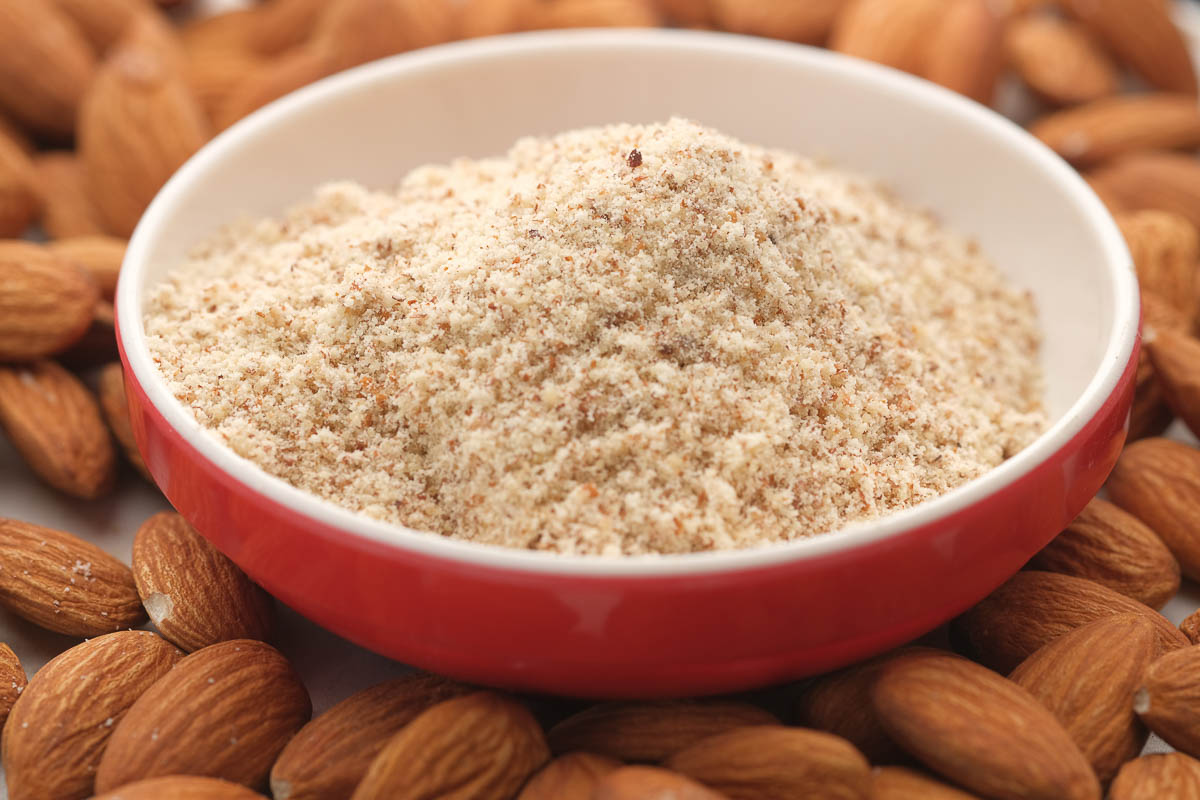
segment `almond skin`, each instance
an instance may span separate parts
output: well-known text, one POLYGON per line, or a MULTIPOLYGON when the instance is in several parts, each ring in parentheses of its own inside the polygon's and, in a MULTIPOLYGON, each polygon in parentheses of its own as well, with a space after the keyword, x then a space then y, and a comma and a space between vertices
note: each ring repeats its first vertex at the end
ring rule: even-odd
POLYGON ((468 687, 431 674, 415 673, 376 685, 350 696, 304 726, 288 743, 273 766, 270 778, 271 792, 275 800, 322 800, 335 797, 348 798, 366 773, 371 763, 391 738, 424 710, 443 701, 470 692, 468 687))
POLYGON ((1109 800, 1183 800, 1200 800, 1200 762, 1182 753, 1166 753, 1142 756, 1125 764, 1110 787, 1109 800))
POLYGON ((1145 671, 1141 686, 1134 696, 1134 709, 1148 728, 1178 750, 1193 756, 1200 754, 1200 646, 1193 645, 1166 654, 1152 663, 1145 671))
POLYGON ((1186 41, 1170 17, 1168 3, 1143 0, 1061 0, 1061 5, 1071 14, 1092 30, 1107 48, 1151 85, 1167 91, 1196 94, 1197 88, 1196 76, 1186 41))
POLYGON ((992 103, 998 81, 1004 66, 1002 21, 989 0, 950 0, 931 32, 920 73, 925 78, 986 105, 992 103))
POLYGON ((102 299, 95 306, 92 321, 84 335, 69 348, 56 356, 57 361, 63 366, 75 372, 88 372, 101 365, 117 360, 120 356, 115 334, 115 310, 112 302, 102 299))
POLYGON ((1054 105, 1072 105, 1090 102, 1115 94, 1119 84, 1119 69, 1087 28, 1075 22, 1048 15, 1031 15, 1011 20, 1004 35, 1004 47, 1008 62, 1027 86, 1044 101, 1054 105))
POLYGON ((1189 335, 1164 330, 1143 341, 1153 366, 1157 381, 1171 410, 1186 423, 1193 433, 1200 430, 1200 372, 1196 359, 1200 357, 1200 341, 1189 335))
POLYGON ((1185 333, 1192 328, 1191 322, 1176 307, 1153 292, 1143 288, 1141 293, 1143 345, 1139 353, 1135 377, 1135 394, 1131 410, 1127 443, 1150 436, 1160 435, 1169 425, 1174 418, 1173 412, 1168 408, 1162 388, 1157 378, 1145 344, 1146 340, 1154 337, 1156 331, 1165 329, 1185 333))
POLYGON ((664 769, 645 766, 627 766, 609 773, 594 788, 591 800, 727 800, 726 796, 719 793, 676 773, 664 769))
POLYGON ((901 767, 880 767, 873 772, 871 800, 979 800, 975 796, 949 786, 912 770, 901 767))
POLYGON ((1131 153, 1089 172, 1090 179, 1117 202, 1123 210, 1157 209, 1172 212, 1185 218, 1194 225, 1200 226, 1200 161, 1190 154, 1157 151, 1131 153))
POLYGON ((0 129, 0 237, 18 237, 25 231, 37 216, 41 201, 36 189, 36 175, 32 161, 18 142, 0 129))
POLYGON ((920 650, 887 661, 876 682, 871 696, 882 723, 899 744, 936 771, 971 790, 988 797, 1018 797, 1033 800, 1100 800, 1100 786, 1090 765, 1058 721, 1024 689, 981 666, 949 653, 920 650))
POLYGON ((1184 576, 1194 579, 1200 578, 1200 452, 1184 444, 1157 437, 1142 440, 1126 446, 1108 480, 1107 489, 1113 502, 1143 521, 1158 534, 1178 560, 1184 576))
POLYGON ((46 629, 72 636, 94 636, 140 625, 146 621, 129 568, 94 545, 65 532, 15 520, 0 518, 0 605, 46 629))
POLYGON ((99 288, 102 296, 111 302, 114 298, 117 283, 127 244, 126 240, 117 237, 97 235, 91 235, 57 239, 47 245, 50 252, 86 271, 93 277, 99 288))
POLYGON ((55 5, 71 19, 87 39, 97 53, 103 53, 118 41, 128 28, 139 16, 157 13, 148 0, 54 0, 55 5))
POLYGON ((263 800, 263 796, 241 785, 214 778, 193 776, 164 776, 131 783, 112 791, 95 796, 92 800, 263 800))
POLYGON ((805 686, 795 706, 796 719, 799 724, 836 734, 852 743, 875 765, 908 761, 907 756, 890 738, 880 724, 870 700, 871 690, 885 657, 868 661, 815 679, 805 686))
POLYGON ((743 727, 707 738, 675 754, 663 764, 666 768, 689 777, 736 800, 770 800, 782 796, 813 796, 835 800, 867 800, 870 796, 870 766, 862 754, 847 741, 831 734, 807 729, 772 725, 743 727))
POLYGON ((153 483, 153 479, 148 470, 137 447, 132 428, 124 381, 123 369, 120 363, 110 363, 100 370, 97 380, 97 394, 103 414, 110 430, 125 454, 127 459, 142 476, 153 483))
POLYGON ((712 17, 719 28, 730 32, 767 37, 810 44, 822 44, 828 37, 838 15, 847 4, 849 0, 809 0, 801 2, 778 2, 774 0, 712 0, 710 4, 712 17))
POLYGON ((274 55, 301 44, 311 36, 327 4, 327 0, 271 0, 259 6, 250 20, 250 28, 248 42, 256 51, 265 55, 274 55))
POLYGON ((1178 590, 1180 583, 1180 566, 1157 534, 1134 516, 1103 499, 1094 498, 1067 528, 1029 562, 1028 566, 1033 569, 1066 574, 1094 581, 1153 608, 1161 608, 1178 590))
POLYGON ((224 129, 248 114, 286 94, 334 73, 337 69, 335 59, 323 48, 305 46, 286 53, 249 75, 241 86, 233 88, 213 113, 213 119, 217 129, 224 129))
POLYGON ((1090 167, 1132 152, 1177 149, 1189 149, 1200 146, 1200 110, 1195 95, 1161 94, 1127 95, 1104 98, 1082 106, 1056 112, 1033 123, 1029 131, 1065 159, 1078 167, 1090 167))
POLYGON ((606 775, 622 767, 620 762, 594 754, 574 752, 559 757, 549 762, 531 778, 518 796, 516 800, 590 800, 596 786, 606 775))
POLYGON ((14 708, 3 739, 3 758, 9 795, 14 800, 37 800, 48 797, 74 800, 92 795, 94 774, 111 733, 140 695, 176 665, 184 655, 157 635, 144 631, 120 631, 91 639, 60 654, 36 673, 14 708))
POLYGON ((1200 314, 1199 294, 1197 290, 1200 273, 1200 231, 1188 220, 1176 214, 1157 210, 1143 210, 1114 216, 1133 257, 1140 287, 1172 304, 1190 323, 1183 331, 1191 330, 1200 314))
POLYGON ((457 21, 453 8, 441 0, 343 0, 337 3, 328 3, 313 27, 311 42, 314 47, 325 50, 333 58, 334 72, 401 52, 447 42, 457 37, 457 21))
POLYGON ((253 787, 265 785, 271 765, 290 737, 308 720, 311 714, 310 697, 289 663, 276 649, 256 640, 236 640, 213 645, 186 656, 175 668, 141 695, 121 722, 115 726, 94 778, 98 794, 137 780, 166 775, 197 775, 215 777, 253 787))
POLYGON ((1181 631, 1188 639, 1193 644, 1200 644, 1200 608, 1182 621, 1179 626, 1181 631))
POLYGON ((40 224, 49 236, 55 239, 82 236, 94 236, 105 235, 106 231, 99 212, 93 204, 87 192, 82 167, 74 152, 51 151, 38 154, 33 159, 36 185, 41 207, 40 224))
POLYGON ((100 298, 99 288, 89 274, 38 245, 21 241, 0 241, 0 332, 0 361, 27 361, 62 351, 81 337, 92 320, 95 304, 100 298))
POLYGON ((707 737, 743 726, 779 724, 779 720, 759 707, 743 703, 723 701, 648 701, 639 703, 611 703, 594 706, 569 717, 552 727, 547 737, 552 751, 557 754, 578 750, 600 754, 625 762, 659 762, 707 737))
POLYGON ((1020 662, 1049 642, 1070 631, 1098 619, 1124 613, 1143 614, 1155 625, 1158 650, 1162 652, 1188 645, 1186 638, 1162 615, 1140 603, 1092 581, 1067 575, 1029 570, 1020 572, 953 623, 953 633, 981 664, 1004 673, 1011 672, 1020 662))
POLYGON ((425 710, 393 737, 376 757, 352 796, 353 800, 381 800, 400 797, 485 797, 506 798, 514 796, 527 779, 550 758, 542 730, 526 708, 513 700, 491 692, 478 692, 441 702, 425 710))
POLYGON ((920 72, 923 65, 928 40, 946 7, 944 0, 851 0, 837 18, 830 36, 829 47, 833 50, 880 63, 915 74, 920 72))
POLYGON ((9 715, 13 706, 24 690, 27 684, 26 674, 16 655, 7 644, 0 643, 0 730, 4 725, 5 721, 9 715))

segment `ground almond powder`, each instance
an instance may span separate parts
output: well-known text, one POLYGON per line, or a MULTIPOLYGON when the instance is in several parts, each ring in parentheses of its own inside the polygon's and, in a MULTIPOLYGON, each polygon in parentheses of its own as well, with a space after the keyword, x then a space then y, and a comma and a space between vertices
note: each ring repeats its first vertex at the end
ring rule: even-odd
POLYGON ((505 157, 418 168, 392 193, 344 183, 328 186, 284 219, 233 225, 201 248, 150 295, 146 323, 152 355, 182 402, 237 453, 295 486, 375 518, 477 542, 579 554, 671 553, 747 547, 810 536, 925 501, 991 469, 1028 443, 1044 427, 1038 330, 1031 298, 1010 288, 973 243, 901 203, 872 182, 793 155, 749 146, 695 123, 678 119, 649 126, 618 125, 519 141, 505 157))

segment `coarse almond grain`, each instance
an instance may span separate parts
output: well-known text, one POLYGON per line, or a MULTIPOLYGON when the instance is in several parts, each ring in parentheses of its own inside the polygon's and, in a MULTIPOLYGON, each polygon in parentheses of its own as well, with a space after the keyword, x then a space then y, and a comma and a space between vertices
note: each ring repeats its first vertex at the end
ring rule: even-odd
POLYGON ((0 606, 46 629, 73 636, 94 636, 140 625, 146 621, 129 568, 93 544, 65 532, 11 519, 0 519, 0 606))
POLYGON ((97 377, 97 394, 100 406, 110 430, 132 466, 149 481, 154 482, 137 447, 133 432, 125 387, 123 369, 121 363, 109 363, 101 369, 97 377))
POLYGON ((1133 697, 1133 708, 1148 728, 1176 749, 1195 757, 1200 756, 1200 645, 1193 645, 1168 653, 1153 661, 1146 669, 1140 685, 1133 697))
POLYGON ((106 792, 133 781, 165 775, 182 774, 215 777, 253 787, 264 786, 271 766, 289 739, 311 717, 310 697, 290 664, 276 649, 256 640, 235 640, 213 645, 186 656, 176 666, 141 695, 113 731, 95 775, 96 793, 106 792))
POLYGON ((659 762, 707 737, 745 726, 778 724, 779 720, 763 709, 746 703, 727 701, 672 701, 601 704, 584 710, 563 720, 550 729, 547 738, 552 751, 557 754, 579 750, 603 755, 625 762, 659 762))
POLYGON ((1171 410, 1186 423, 1193 433, 1200 431, 1200 362, 1200 341, 1190 335, 1165 330, 1157 332, 1153 338, 1143 338, 1143 346, 1148 352, 1155 371, 1156 379, 1171 410))
POLYGON ((781 797, 801 796, 825 798, 829 800, 869 800, 871 783, 869 763, 857 749, 845 739, 825 732, 779 725, 743 727, 706 738, 676 753, 664 762, 663 766, 693 779, 735 800, 770 800, 781 797))
POLYGON ((95 280, 103 297, 111 302, 114 298, 116 286, 126 247, 126 240, 117 237, 98 235, 90 235, 58 239, 46 245, 52 253, 90 273, 95 280))
POLYGON ((157 635, 144 631, 123 631, 102 635, 64 651, 37 672, 15 705, 3 738, 3 761, 9 796, 13 800, 40 800, 51 797, 67 800, 89 797, 93 792, 93 777, 111 733, 139 696, 176 665, 184 655, 157 635))
POLYGON ((545 29, 607 27, 652 27, 661 24, 662 20, 655 5, 649 0, 549 0, 549 2, 531 3, 523 18, 526 27, 530 29, 545 29))
POLYGON ((438 703, 471 692, 467 686, 428 673, 414 673, 364 689, 342 701, 304 726, 288 743, 273 766, 270 777, 271 794, 275 800, 319 800, 336 797, 349 798, 374 759, 393 736, 426 709, 438 703))
POLYGON ((1174 417, 1166 402, 1162 388, 1156 377, 1147 349, 1144 345, 1145 340, 1153 337, 1158 329, 1185 333, 1192 328, 1192 322, 1170 303, 1153 292, 1143 289, 1141 293, 1143 345, 1139 352, 1135 378, 1135 394, 1131 410, 1127 443, 1149 436, 1157 436, 1166 429, 1174 417))
POLYGON ((327 76, 337 71, 336 61, 325 47, 305 46, 288 52, 265 64, 247 76, 241 86, 234 87, 212 114, 216 129, 223 129, 266 104, 286 94, 327 76))
POLYGON ((207 777, 175 775, 152 778, 127 784, 110 792, 97 795, 91 800, 264 800, 263 796, 242 785, 219 779, 207 777))
POLYGON ((1145 755, 1124 764, 1111 786, 1107 800, 1200 800, 1200 762, 1184 754, 1176 752, 1145 755))
POLYGON ((1184 577, 1200 579, 1200 452, 1188 445, 1158 437, 1141 440, 1126 446, 1107 482, 1108 497, 1116 504, 1143 521, 1157 533, 1178 560, 1184 577))
POLYGON ((1195 226, 1200 226, 1200 160, 1190 154, 1156 151, 1131 153, 1099 167, 1089 173, 1094 184, 1102 187, 1102 191, 1111 195, 1123 210, 1157 209, 1172 212, 1185 218, 1195 226))
POLYGON ((1084 754, 1102 782, 1110 780, 1123 763, 1140 754, 1149 733, 1133 712, 1130 701, 1147 667, 1156 655, 1155 628, 1143 615, 1122 614, 1097 620, 1067 633, 1042 647, 1019 665, 1010 676, 1011 680, 1026 689, 1055 715, 1084 754))
POLYGON ((0 730, 4 726, 13 706, 26 687, 27 681, 25 672, 17 656, 8 644, 0 643, 0 730))
POLYGON ((1066 574, 1094 581, 1155 609, 1161 608, 1178 590, 1180 583, 1180 565, 1156 533, 1137 518, 1104 499, 1094 498, 1054 540, 1030 560, 1028 566, 1033 569, 1066 574))
POLYGON ((74 497, 94 499, 110 492, 115 479, 115 452, 95 397, 77 377, 54 362, 39 361, 24 365, 0 366, 0 427, 35 474, 50 486, 74 497))
POLYGON ((1168 3, 1161 0, 1060 0, 1061 6, 1091 29, 1117 57, 1153 86, 1168 91, 1196 94, 1197 87, 1196 75, 1186 40, 1171 18, 1168 3))
POLYGON ((21 241, 0 241, 0 335, 0 360, 29 360, 62 351, 83 335, 92 319, 96 302, 101 297, 96 282, 87 272, 38 245, 21 241))
POLYGON ((1192 644, 1200 644, 1200 608, 1182 621, 1179 626, 1181 631, 1192 644))
POLYGON ((41 201, 36 189, 36 175, 32 161, 17 141, 0 130, 0 237, 16 237, 21 235, 37 216, 41 201))
POLYGON ((821 44, 827 39, 838 15, 847 4, 848 0, 810 0, 806 2, 778 2, 774 0, 710 0, 711 18, 719 28, 727 31, 812 44, 821 44))
POLYGON ((555 758, 540 769, 528 782, 517 797, 517 800, 590 800, 597 785, 604 777, 622 766, 620 762, 600 755, 580 752, 573 752, 555 758))
POLYGON ((327 0, 270 0, 255 9, 256 13, 251 17, 250 46, 256 51, 265 55, 274 55, 301 44, 310 37, 327 5, 327 0))
POLYGON ((1004 64, 1002 20, 993 7, 991 0, 949 0, 930 32, 924 58, 918 73, 923 77, 986 105, 991 105, 1004 64))
POLYGON ((1028 87, 1044 101, 1054 105, 1072 105, 1094 101, 1116 93, 1119 83, 1119 71, 1108 54, 1086 27, 1076 22, 1055 16, 1038 14, 1020 17, 1010 21, 1004 35, 1004 47, 1008 62, 1028 87))
POLYGON ((148 0, 52 0, 72 20, 87 39, 96 53, 102 54, 118 41, 132 22, 140 15, 157 14, 156 10, 148 0))
POLYGON ((1197 287, 1200 283, 1200 234, 1195 225, 1182 216, 1165 211, 1151 209, 1114 215, 1133 257, 1140 288, 1168 301, 1188 319, 1193 327, 1200 316, 1200 302, 1197 287))
POLYGON ((338 3, 328 4, 316 22, 311 35, 313 46, 326 52, 333 62, 333 72, 405 51, 447 42, 457 36, 457 18, 453 5, 439 0, 343 0, 338 3))
POLYGON ((952 787, 913 770, 902 767, 878 767, 873 771, 871 800, 979 800, 976 796, 952 787))
POLYGON ((512 699, 490 692, 477 692, 441 702, 424 710, 393 736, 375 758, 352 796, 352 800, 382 800, 401 797, 471 797, 510 798, 550 757, 542 729, 526 708, 512 699))
POLYGON ((990 670, 953 654, 926 650, 915 650, 886 661, 872 690, 873 702, 884 726, 900 745, 937 772, 984 796, 1022 798, 1029 800, 1100 800, 1100 785, 1087 760, 1055 717, 1024 689, 990 670))
POLYGON ((880 724, 870 700, 870 693, 881 664, 890 654, 816 678, 804 686, 795 706, 795 714, 798 724, 831 732, 849 741, 863 753, 872 764, 886 764, 907 761, 908 757, 890 738, 880 724))
POLYGON ((86 188, 81 164, 73 151, 49 151, 40 153, 33 158, 36 186, 39 197, 41 210, 39 221, 44 231, 52 238, 84 237, 105 235, 106 231, 99 212, 92 203, 86 188))
POLYGON ((1155 625, 1157 644, 1161 653, 1187 645, 1187 639, 1165 617, 1146 606, 1113 590, 1092 581, 1068 575, 1029 570, 1017 574, 953 623, 953 632, 970 654, 984 665, 1003 673, 1011 672, 1019 663, 1049 642, 1070 631, 1098 619, 1124 613, 1143 614, 1155 625))
POLYGON ((592 791, 591 800, 732 800, 726 796, 683 776, 665 769, 646 766, 626 766, 613 771, 600 780, 592 791))
POLYGON ((1178 149, 1185 150, 1200 146, 1200 108, 1194 95, 1158 93, 1106 97, 1087 104, 1055 112, 1036 121, 1029 128, 1030 132, 1065 159, 1080 168, 1090 167, 1133 152, 1178 149))
POLYGON ((918 74, 924 61, 927 43, 947 6, 947 0, 850 0, 835 21, 828 45, 833 50, 856 56, 918 74))
POLYGON ((21 0, 0 3, 0 107, 22 123, 39 132, 55 138, 68 138, 75 127, 77 109, 95 72, 95 61, 91 47, 75 23, 50 0, 21 0))

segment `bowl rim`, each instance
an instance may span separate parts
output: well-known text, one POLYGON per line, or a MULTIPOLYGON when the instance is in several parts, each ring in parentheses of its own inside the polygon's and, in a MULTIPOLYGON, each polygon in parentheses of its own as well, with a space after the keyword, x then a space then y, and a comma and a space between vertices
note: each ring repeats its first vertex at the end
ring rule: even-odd
POLYGON ((840 554, 925 527, 965 510, 1019 481, 1052 457, 1081 432, 1115 391, 1138 338, 1140 307, 1131 256, 1111 216, 1083 179, 1051 150, 1006 117, 949 90, 897 70, 817 48, 725 33, 653 29, 596 30, 523 33, 456 42, 390 57, 328 77, 269 104, 219 134, 186 162, 155 197, 130 238, 116 295, 117 337, 131 377, 164 420, 195 452, 236 483, 295 514, 339 531, 412 554, 471 566, 520 572, 600 577, 709 576, 840 554), (1061 418, 1024 449, 995 468, 939 497, 885 516, 799 540, 737 550, 628 556, 572 555, 471 542, 376 520, 296 488, 244 459, 199 424, 169 390, 148 351, 141 312, 146 259, 152 241, 197 180, 244 140, 282 123, 295 112, 343 93, 452 66, 534 55, 546 56, 583 49, 643 52, 722 53, 785 62, 859 83, 880 85, 917 105, 960 116, 1019 152, 1063 187, 1106 252, 1104 277, 1111 283, 1116 311, 1099 369, 1061 418))

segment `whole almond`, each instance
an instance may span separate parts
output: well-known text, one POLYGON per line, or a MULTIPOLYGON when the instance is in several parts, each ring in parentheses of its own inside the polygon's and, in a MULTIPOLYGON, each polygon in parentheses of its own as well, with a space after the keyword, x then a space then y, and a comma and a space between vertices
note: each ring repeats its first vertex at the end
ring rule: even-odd
POLYGON ((1188 639, 1193 644, 1200 644, 1200 608, 1182 621, 1179 626, 1181 631, 1188 639))
POLYGON ((100 636, 64 651, 36 673, 15 706, 3 738, 3 758, 9 797, 13 800, 38 800, 49 797, 74 800, 92 795, 94 774, 111 733, 140 695, 176 665, 184 655, 158 636, 148 631, 121 631, 100 636))
POLYGON ((1144 210, 1116 215, 1115 218, 1133 257, 1139 283, 1142 289, 1168 301, 1191 322, 1186 330, 1192 327, 1200 314, 1197 289, 1200 280, 1200 233, 1190 221, 1176 214, 1157 210, 1144 210))
POLYGON ((342 701, 304 726, 288 743, 273 766, 270 778, 271 792, 275 800, 319 800, 350 797, 375 758, 392 737, 424 710, 445 700, 470 692, 467 686, 426 673, 414 673, 363 690, 342 701))
POLYGON ((214 778, 194 776, 164 776, 131 783, 112 791, 95 796, 92 800, 263 800, 263 796, 239 784, 214 778))
POLYGON ((1184 576, 1200 580, 1200 452, 1190 446, 1169 440, 1155 437, 1132 443, 1124 449, 1107 483, 1108 495, 1114 503, 1143 521, 1157 533, 1178 560, 1184 576))
POLYGON ((1029 128, 1031 133, 1064 158, 1078 167, 1090 167, 1132 152, 1177 149, 1189 149, 1200 146, 1200 108, 1194 95, 1160 93, 1106 97, 1081 106, 1055 112, 1036 121, 1029 128))
POLYGON ((595 787, 590 800, 727 800, 726 796, 674 772, 660 768, 644 766, 627 766, 613 771, 600 780, 595 787))
POLYGON ((26 675, 17 656, 7 644, 0 643, 0 730, 4 725, 5 721, 9 715, 13 706, 27 685, 26 675))
POLYGON ((17 148, 27 156, 33 156, 36 149, 32 140, 27 132, 15 122, 0 112, 0 135, 12 142, 17 148))
POLYGON ((550 0, 550 2, 531 3, 524 18, 524 27, 531 29, 552 29, 590 27, 651 27, 659 25, 662 21, 654 4, 649 0, 550 0))
POLYGON ((919 649, 885 662, 871 694, 882 723, 899 744, 937 772, 984 796, 1055 800, 1100 800, 1100 786, 1087 760, 1053 715, 1023 688, 981 666, 953 654, 919 649))
POLYGON ((852 744, 838 736, 809 729, 770 725, 744 727, 709 737, 673 755, 664 763, 665 767, 691 778, 735 800, 772 800, 779 797, 819 797, 828 800, 869 800, 871 783, 870 766, 863 756, 852 744))
POLYGON ((806 685, 796 703, 796 719, 799 724, 833 733, 851 742, 874 764, 896 763, 907 760, 907 756, 890 738, 880 724, 870 700, 872 686, 884 658, 870 660, 815 679, 806 685))
POLYGON ((352 796, 354 800, 379 800, 402 797, 481 798, 512 798, 528 778, 548 760, 549 752, 540 726, 525 707, 510 699, 491 692, 477 692, 438 703, 420 713, 389 741, 376 757, 352 796))
POLYGON ((901 767, 881 767, 874 771, 872 783, 872 800, 978 800, 975 796, 949 786, 915 771, 901 767))
POLYGON ((75 23, 50 0, 21 0, 0 3, 0 107, 24 124, 42 133, 59 138, 69 137, 74 129, 77 109, 95 72, 95 62, 91 47, 75 23))
POLYGON ((96 303, 92 321, 84 335, 69 348, 56 356, 56 360, 63 366, 75 372, 89 372, 96 367, 116 360, 120 357, 116 339, 115 326, 115 310, 112 302, 102 299, 96 303))
MULTIPOLYGON (((1139 352, 1135 378, 1135 394, 1130 413, 1130 421, 1127 443, 1149 436, 1158 436, 1169 426, 1174 416, 1167 406, 1165 396, 1157 378, 1146 347, 1144 345, 1139 352)), ((1143 288, 1141 294, 1143 343, 1154 336, 1159 329, 1186 332, 1192 328, 1192 322, 1175 307, 1152 291, 1143 288)))
POLYGON ((1116 93, 1119 83, 1119 71, 1111 58, 1086 27, 1076 22, 1049 15, 1031 15, 1011 20, 1004 34, 1004 47, 1008 62, 1027 86, 1044 101, 1054 105, 1072 105, 1094 101, 1116 93))
POLYGON ((947 6, 946 0, 850 0, 835 21, 829 43, 831 49, 914 73, 920 72, 925 59, 926 45, 947 6))
POLYGON ((1200 160, 1189 154, 1169 152, 1137 152, 1119 158, 1092 171, 1089 175, 1092 181, 1112 196, 1123 210, 1157 209, 1172 212, 1185 218, 1194 225, 1200 226, 1200 160))
POLYGON ((819 45, 827 39, 838 15, 847 4, 847 0, 788 0, 784 2, 777 0, 710 0, 711 15, 717 26, 726 31, 819 45))
POLYGON ((289 93, 332 74, 337 71, 337 60, 323 47, 305 46, 286 53, 249 74, 242 85, 232 89, 213 113, 213 119, 217 129, 224 129, 255 110, 289 93))
POLYGON ((135 442, 125 388, 123 369, 120 363, 111 363, 102 368, 98 375, 97 395, 106 421, 114 437, 121 446, 128 460, 143 477, 153 482, 135 442))
MULTIPOLYGON (((531 8, 537 0, 464 0, 459 22, 459 32, 463 38, 473 38, 517 32, 527 29, 527 20, 531 8)), ((681 5, 691 4, 693 0, 674 0, 681 5)), ((708 0, 697 0, 697 5, 703 4, 706 9, 708 0)))
POLYGON ((80 155, 90 196, 110 231, 128 237, 151 199, 172 173, 208 139, 211 129, 203 110, 184 78, 173 69, 166 56, 155 47, 124 47, 116 49, 100 70, 81 107, 78 138, 80 155))
POLYGON ((327 0, 270 0, 257 8, 252 20, 249 41, 254 50, 265 55, 277 54, 301 44, 310 37, 327 5, 327 0))
POLYGON ((1144 346, 1150 357, 1158 383, 1171 410, 1184 421, 1194 433, 1200 430, 1200 361, 1200 341, 1190 335, 1161 330, 1152 337, 1143 338, 1144 346))
POLYGON ((600 754, 625 762, 659 762, 707 737, 739 727, 778 724, 779 720, 765 710, 749 704, 729 701, 646 701, 634 703, 610 703, 593 706, 567 718, 549 730, 548 739, 552 751, 557 754, 578 750, 600 754))
POLYGON ((264 785, 272 764, 291 736, 310 718, 310 697, 289 663, 276 649, 256 640, 235 640, 210 646, 184 657, 175 668, 141 695, 114 729, 94 777, 97 794, 140 779, 174 774, 216 777, 253 787, 264 785))
POLYGON ((0 366, 0 426, 34 473, 50 486, 74 497, 93 499, 106 494, 113 486, 116 472, 115 451, 96 399, 77 377, 51 361, 40 361, 26 365, 0 366))
POLYGON ((64 532, 16 520, 0 518, 0 605, 46 629, 73 636, 94 636, 142 624, 146 619, 128 567, 91 543, 64 532))
POLYGON ((185 73, 188 81, 209 119, 216 123, 225 105, 241 88, 247 81, 247 76, 255 75, 268 68, 270 61, 250 51, 189 51, 185 73))
POLYGON ((622 766, 619 762, 603 756, 579 752, 573 752, 554 759, 548 763, 533 776, 518 795, 516 800, 590 800, 596 786, 604 777, 622 766))
POLYGON ((456 37, 457 21, 453 8, 442 0, 343 0, 337 3, 327 3, 312 32, 312 45, 327 52, 333 60, 334 72, 405 51, 446 42, 456 37))
POLYGON ((64 350, 83 335, 92 319, 94 307, 100 296, 98 287, 89 274, 39 245, 21 241, 0 241, 0 332, 0 360, 30 360, 64 350))
POLYGON ((1148 728, 1178 750, 1193 756, 1200 754, 1200 645, 1193 645, 1166 654, 1151 663, 1145 671, 1141 686, 1134 696, 1134 709, 1148 728))
POLYGON ((117 281, 125 253, 126 240, 110 236, 91 235, 75 237, 62 238, 47 245, 50 251, 65 260, 85 270, 94 278, 104 298, 110 301, 114 299, 117 281))
POLYGON ((0 237, 19 237, 37 217, 41 201, 40 196, 36 190, 36 174, 33 163, 18 142, 0 130, 0 237))
POLYGON ((1157 534, 1134 516, 1101 498, 1094 498, 1067 528, 1028 562, 1030 568, 1089 579, 1154 608, 1161 608, 1178 590, 1180 583, 1180 566, 1157 534))
MULTIPOLYGON (((253 40, 263 19, 279 7, 281 3, 271 0, 248 8, 241 8, 210 14, 196 15, 188 19, 177 29, 183 49, 189 54, 198 51, 217 52, 221 51, 234 52, 258 51, 253 40)), ((299 44, 303 40, 297 40, 282 48, 278 52, 299 44)))
POLYGON ((1100 175, 1090 172, 1082 175, 1085 181, 1105 206, 1109 213, 1114 215, 1120 213, 1126 212, 1130 210, 1119 198, 1115 187, 1109 185, 1109 179, 1104 175, 1100 175))
POLYGON ((991 104, 1004 65, 1002 21, 990 0, 949 0, 929 35, 927 47, 919 74, 928 79, 986 105, 991 104))
MULTIPOLYGON (((668 21, 681 27, 698 28, 710 28, 714 26, 714 0, 657 0, 657 5, 668 21)), ((807 5, 805 2, 796 5, 807 5)))
POLYGON ((1060 0, 1062 6, 1092 30, 1116 56, 1152 85, 1165 90, 1193 94, 1197 91, 1196 75, 1185 38, 1171 19, 1168 3, 1157 0, 1060 0))
POLYGON ((1182 753, 1162 753, 1143 756, 1128 762, 1123 766, 1110 787, 1109 800, 1200 800, 1200 762, 1182 753))
POLYGON ((1046 644, 1066 633, 1098 619, 1125 613, 1143 614, 1155 625, 1158 650, 1164 652, 1187 644, 1186 638, 1163 616, 1146 606, 1095 582, 1068 575, 1029 570, 1020 572, 954 622, 953 632, 982 664, 1001 672, 1010 672, 1022 661, 1046 644))
POLYGON ((161 512, 149 518, 138 530, 133 543, 132 568, 139 595, 153 623, 163 636, 187 652, 192 652, 219 642, 237 639, 268 639, 273 624, 274 612, 272 599, 177 513, 161 512))
POLYGON ((85 237, 105 235, 106 230, 99 214, 87 192, 82 167, 74 152, 60 151, 47 151, 34 156, 35 184, 41 206, 40 225, 51 238, 85 237))
POLYGON ((1039 649, 1014 670, 1009 679, 1027 690, 1058 718, 1090 763, 1101 781, 1110 781, 1122 764, 1140 753, 1149 734, 1133 712, 1130 701, 1156 651, 1154 626, 1143 615, 1123 614, 1098 620, 1067 633, 1039 649))
POLYGON ((55 4, 72 20, 87 39, 97 53, 103 53, 120 39, 122 35, 138 16, 158 13, 148 0, 54 0, 55 4))

